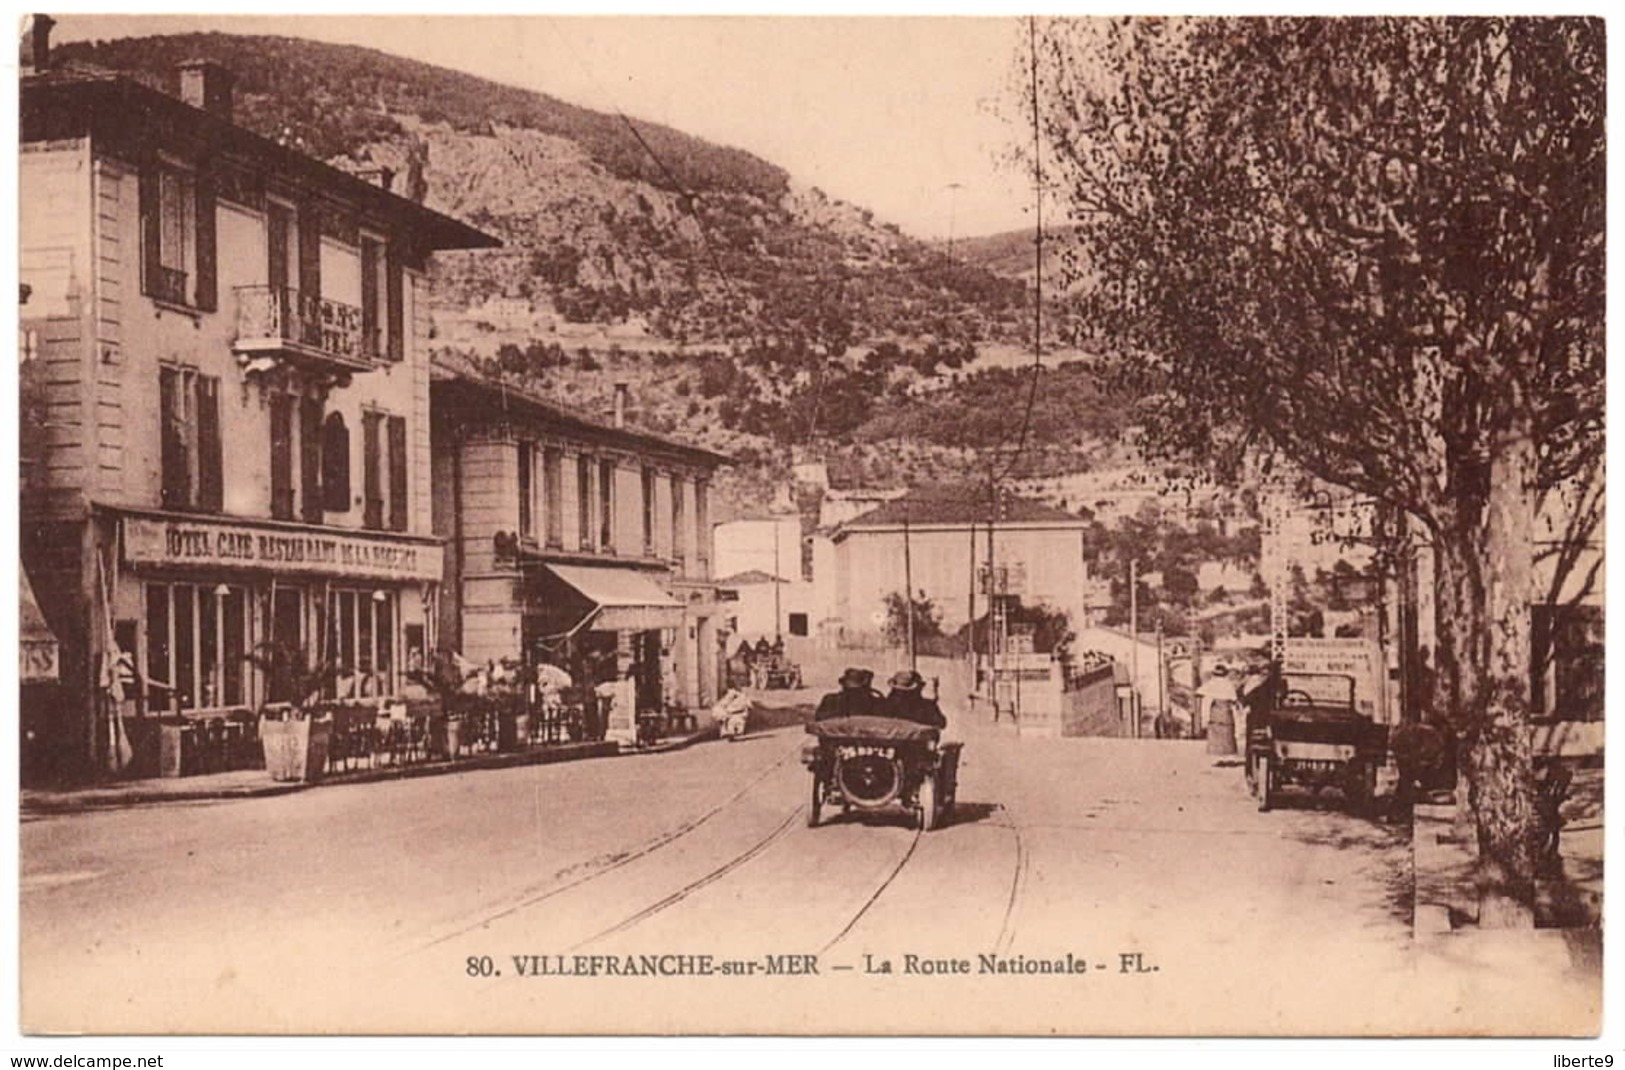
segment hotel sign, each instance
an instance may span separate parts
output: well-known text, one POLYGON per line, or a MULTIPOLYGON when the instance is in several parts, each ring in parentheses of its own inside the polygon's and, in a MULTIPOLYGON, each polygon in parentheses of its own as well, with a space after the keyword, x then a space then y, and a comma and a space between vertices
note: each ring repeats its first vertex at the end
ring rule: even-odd
POLYGON ((437 581, 442 578, 442 547, 402 542, 367 536, 279 530, 219 522, 162 520, 128 517, 123 520, 124 559, 134 566, 203 567, 369 579, 437 581))

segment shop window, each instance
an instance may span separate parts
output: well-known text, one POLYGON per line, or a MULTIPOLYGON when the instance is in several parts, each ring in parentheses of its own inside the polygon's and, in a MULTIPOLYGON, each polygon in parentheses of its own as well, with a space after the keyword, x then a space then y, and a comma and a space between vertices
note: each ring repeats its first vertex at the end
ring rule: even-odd
POLYGON ((347 512, 350 507, 350 469, 348 428, 342 415, 335 412, 328 415, 323 425, 321 450, 322 498, 324 510, 334 512, 347 512))
POLYGON ((809 623, 808 614, 791 612, 788 616, 788 629, 791 636, 807 637, 809 633, 809 623))
MULTIPOLYGON (((284 649, 307 650, 304 614, 304 592, 301 588, 277 586, 274 591, 265 641, 267 646, 284 649)), ((266 700, 272 702, 290 702, 303 697, 292 694, 289 688, 290 682, 281 673, 269 675, 266 682, 266 700)))
POLYGON ((599 547, 606 551, 613 552, 616 543, 615 532, 615 463, 607 460, 599 464, 599 547))
POLYGON ((249 701, 247 673, 249 600, 243 588, 225 585, 149 584, 146 590, 146 659, 147 705, 149 709, 206 709, 244 705, 249 701))
POLYGON ((165 508, 219 512, 223 506, 223 462, 220 426, 220 395, 218 378, 199 374, 191 368, 160 367, 159 378, 162 483, 161 496, 165 508))
POLYGON ((395 652, 397 615, 395 592, 376 589, 338 589, 331 591, 328 620, 327 650, 335 676, 328 686, 328 696, 343 700, 372 698, 394 694, 397 689, 395 652))
POLYGON ((548 449, 543 452, 543 506, 546 517, 546 535, 547 545, 552 548, 562 548, 564 526, 562 481, 563 477, 563 460, 561 452, 555 449, 548 449))
POLYGON ((1565 720, 1602 721, 1604 716, 1604 612, 1599 606, 1536 605, 1532 607, 1532 707, 1535 715, 1565 720))
POLYGON ((152 161, 143 170, 140 180, 140 207, 142 242, 142 292, 160 301, 213 312, 217 304, 215 232, 215 205, 211 187, 194 172, 167 162, 152 161))

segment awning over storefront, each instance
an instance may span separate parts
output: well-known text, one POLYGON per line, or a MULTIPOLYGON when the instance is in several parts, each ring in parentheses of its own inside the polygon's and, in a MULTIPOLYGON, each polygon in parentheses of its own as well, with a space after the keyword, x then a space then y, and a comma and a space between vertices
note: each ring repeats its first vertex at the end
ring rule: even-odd
POLYGON ((547 564, 542 572, 542 594, 547 598, 549 586, 562 585, 567 588, 565 601, 579 605, 583 611, 569 631, 588 629, 598 631, 641 631, 679 627, 683 617, 683 605, 669 596, 644 574, 632 569, 624 568, 547 564))
POLYGON ((34 594, 26 569, 20 567, 20 619, 19 623, 20 677, 22 683, 56 682, 59 678, 59 644, 44 615, 34 594))

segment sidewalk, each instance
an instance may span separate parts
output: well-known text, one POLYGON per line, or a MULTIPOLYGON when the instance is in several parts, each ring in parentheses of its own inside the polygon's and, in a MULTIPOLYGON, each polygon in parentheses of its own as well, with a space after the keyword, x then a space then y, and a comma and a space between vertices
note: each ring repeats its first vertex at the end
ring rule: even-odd
POLYGON ((358 784, 625 755, 661 753, 686 747, 717 735, 716 723, 708 723, 691 733, 669 737, 650 747, 630 748, 613 741, 552 744, 516 752, 488 754, 412 765, 384 765, 327 774, 315 782, 275 782, 264 769, 241 770, 189 777, 141 779, 97 784, 71 789, 22 789, 20 809, 25 816, 69 813, 152 804, 271 797, 327 786, 358 784))
MULTIPOLYGON (((1413 808, 1414 930, 1416 937, 1484 933, 1480 928, 1476 838, 1465 809, 1454 804, 1436 805, 1419 804, 1413 808)), ((1559 841, 1561 864, 1555 872, 1536 881, 1535 930, 1591 930, 1600 928, 1602 889, 1602 809, 1603 769, 1581 769, 1563 809, 1564 825, 1559 841)))

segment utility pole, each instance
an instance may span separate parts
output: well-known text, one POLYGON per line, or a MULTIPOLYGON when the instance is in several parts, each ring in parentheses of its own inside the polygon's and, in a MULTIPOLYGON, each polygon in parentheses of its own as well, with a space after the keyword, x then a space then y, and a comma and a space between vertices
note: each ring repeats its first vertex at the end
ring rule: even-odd
POLYGON ((1131 738, 1140 738, 1139 712, 1138 643, 1138 610, 1137 599, 1138 565, 1137 559, 1130 559, 1130 633, 1131 637, 1130 660, 1130 696, 1131 738))
POLYGON ((988 665, 987 675, 989 692, 992 698, 995 724, 999 720, 998 664, 999 630, 1002 624, 1001 607, 996 581, 995 564, 995 524, 999 508, 999 490, 997 479, 990 474, 990 507, 988 523, 987 565, 986 576, 989 613, 989 626, 987 631, 988 665))
POLYGON ((963 186, 959 183, 950 183, 947 188, 950 192, 950 218, 949 225, 948 258, 953 261, 954 256, 956 211, 957 191, 963 186))
POLYGON ((903 513, 903 527, 907 640, 910 670, 917 670, 917 661, 915 615, 912 581, 911 552, 911 544, 909 520, 909 507, 905 498, 903 513))
POLYGON ((977 568, 976 541, 977 527, 972 510, 969 526, 970 537, 969 576, 969 588, 967 608, 967 624, 972 672, 973 686, 980 669, 980 657, 975 640, 977 568))
POLYGON ((773 528, 774 536, 774 552, 773 575, 775 615, 774 626, 775 639, 782 637, 781 623, 782 619, 781 593, 780 532, 781 518, 775 515, 773 528))
POLYGON ((1158 713, 1159 723, 1168 723, 1168 719, 1165 715, 1167 710, 1165 690, 1166 664, 1164 658, 1162 625, 1159 617, 1156 627, 1157 659, 1157 681, 1158 713))

